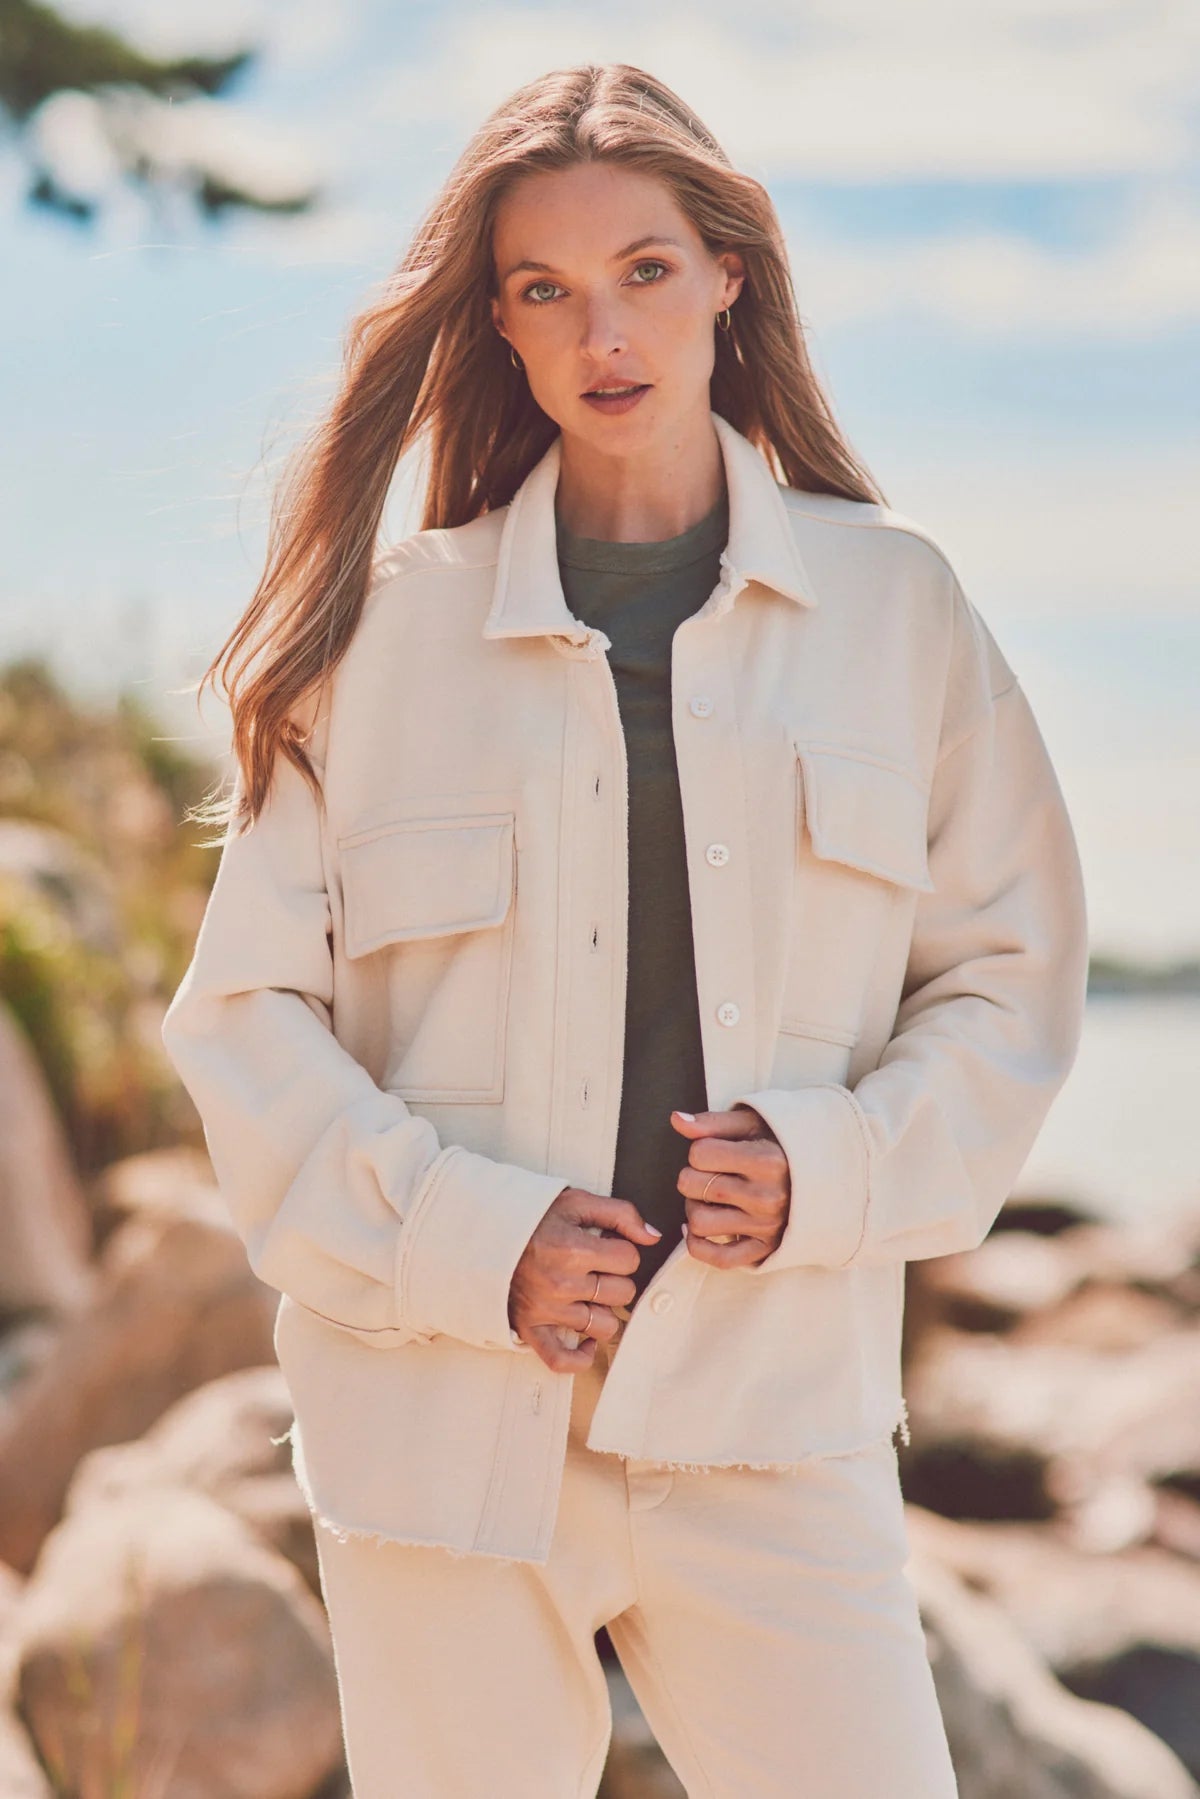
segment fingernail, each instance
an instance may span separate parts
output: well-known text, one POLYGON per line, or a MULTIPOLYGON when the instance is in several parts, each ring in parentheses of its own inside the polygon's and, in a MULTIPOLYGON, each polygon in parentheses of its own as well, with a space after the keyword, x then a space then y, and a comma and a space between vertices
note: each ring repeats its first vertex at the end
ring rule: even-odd
POLYGON ((687 1111, 677 1111, 676 1115, 686 1121, 691 1122, 695 1122, 695 1114, 687 1111))
POLYGON ((662 1231, 651 1224, 646 1223, 645 1227, 650 1233, 656 1237, 661 1237, 662 1231))
POLYGON ((685 1238, 688 1234, 688 1226, 686 1222, 684 1222, 681 1227, 681 1233, 685 1238))

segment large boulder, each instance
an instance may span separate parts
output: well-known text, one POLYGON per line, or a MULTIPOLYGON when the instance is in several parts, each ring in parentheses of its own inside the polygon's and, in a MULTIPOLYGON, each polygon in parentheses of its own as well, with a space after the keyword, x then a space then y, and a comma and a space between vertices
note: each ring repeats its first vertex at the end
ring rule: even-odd
POLYGON ((44 1543, 18 1613, 18 1691, 21 1711, 39 1751, 66 1795, 122 1791, 169 1794, 178 1799, 308 1799, 342 1764, 342 1740, 334 1659, 325 1611, 295 1569, 207 1495, 160 1487, 80 1508, 61 1521, 44 1543))
POLYGON ((91 1181, 90 1202, 97 1243, 105 1243, 113 1230, 133 1217, 183 1217, 222 1228, 230 1226, 229 1212, 215 1182, 208 1153, 196 1146, 179 1144, 128 1155, 109 1163, 91 1181))
POLYGON ((19 1719, 8 1708, 0 1708, 0 1793, 7 1799, 57 1799, 49 1779, 19 1719))
POLYGON ((281 1372, 275 1364, 243 1369, 213 1380, 176 1401, 144 1435, 135 1441, 96 1449, 82 1459, 68 1489, 63 1509, 68 1513, 112 1497, 158 1485, 181 1485, 205 1493, 228 1508, 298 1566, 316 1595, 321 1590, 311 1514, 295 1479, 287 1436, 293 1420, 291 1401, 281 1372))
POLYGON ((916 1549, 996 1604, 1060 1682, 1075 1694, 1125 1710, 1170 1745, 1192 1774, 1200 1777, 1200 1566, 1154 1546, 1141 1546, 1118 1553, 1090 1554, 1046 1528, 1024 1524, 968 1524, 908 1506, 909 1537, 916 1549))
POLYGON ((1083 1223, 1051 1235, 1035 1230, 994 1230, 978 1248, 921 1263, 919 1278, 926 1317, 963 1329, 1011 1333, 1013 1340, 1068 1343, 1087 1348, 1118 1351, 1133 1348, 1194 1318, 1200 1305, 1200 1254, 1194 1224, 1186 1220, 1166 1220, 1148 1224, 1083 1223))
POLYGON ((74 1168, 64 1132, 39 1063, 23 1029, 6 1007, 0 1004, 0 1317, 18 1317, 28 1312, 71 1313, 88 1303, 92 1288, 93 1233, 88 1205, 74 1168))
POLYGON ((25 1583, 13 1570, 0 1562, 0 1794, 5 1799, 54 1799, 50 1781, 15 1710, 15 1695, 18 1659, 18 1615, 25 1583))
POLYGON ((1178 1757, 1154 1734, 1120 1709, 1076 1697, 1061 1685, 997 1603, 962 1580, 914 1536, 909 1571, 917 1592, 938 1698, 954 1760, 960 1799, 1197 1799, 1200 1790, 1178 1757))
MULTIPOLYGON (((1200 1469, 1200 1329, 1173 1329, 1119 1355, 1058 1343, 1021 1342, 993 1333, 937 1331, 906 1377, 906 1388, 912 1441, 902 1454, 905 1496, 936 1511, 963 1518, 1051 1519, 1061 1512, 1077 1514, 1083 1531, 1089 1513, 1104 1505, 1113 1486, 1179 1480, 1200 1469)), ((1148 1526, 1154 1511, 1148 1498, 1143 1510, 1148 1526)))
POLYGON ((0 1421, 0 1557, 27 1573, 47 1533, 59 1517, 68 1483, 81 1456, 93 1448, 138 1437, 180 1396, 227 1372, 274 1361, 273 1326, 277 1296, 252 1273, 242 1243, 229 1225, 164 1214, 131 1217, 105 1244, 94 1303, 68 1321, 47 1355, 17 1389, 0 1421))

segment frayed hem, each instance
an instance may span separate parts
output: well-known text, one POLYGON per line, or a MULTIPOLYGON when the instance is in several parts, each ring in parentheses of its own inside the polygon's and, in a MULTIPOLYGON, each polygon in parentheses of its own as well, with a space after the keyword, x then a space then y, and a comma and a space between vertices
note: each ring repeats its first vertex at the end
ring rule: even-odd
MULTIPOLYGON (((712 1473, 733 1470, 785 1472, 800 1473, 808 1466, 818 1461, 848 1459, 855 1456, 873 1453, 889 1441, 891 1437, 875 1439, 870 1443, 847 1450, 816 1452, 792 1461, 718 1461, 703 1463, 676 1461, 645 1461, 644 1465, 653 1469, 677 1472, 712 1473)), ((641 1461, 645 1458, 627 1458, 641 1461)))
POLYGON ((816 1461, 845 1458, 873 1453, 886 1444, 892 1444, 898 1430, 905 1445, 911 1442, 906 1404, 902 1397, 896 1420, 888 1430, 862 1444, 844 1450, 817 1450, 791 1460, 778 1461, 714 1460, 706 1462, 656 1460, 630 1455, 626 1452, 606 1450, 598 1452, 619 1454, 623 1460, 642 1462, 655 1469, 702 1473, 720 1470, 736 1469, 784 1472, 801 1470, 808 1464, 816 1461))
POLYGON ((281 1440, 291 1436, 293 1448, 292 1472, 309 1513, 313 1526, 340 1544, 362 1543, 377 1546, 393 1545, 401 1547, 439 1550, 458 1559, 481 1558, 504 1565, 520 1566, 535 1562, 544 1563, 545 1558, 504 1555, 477 1547, 468 1549, 439 1540, 404 1536, 395 1532, 345 1524, 322 1511, 312 1489, 296 1437, 292 1436, 293 1425, 281 1440))

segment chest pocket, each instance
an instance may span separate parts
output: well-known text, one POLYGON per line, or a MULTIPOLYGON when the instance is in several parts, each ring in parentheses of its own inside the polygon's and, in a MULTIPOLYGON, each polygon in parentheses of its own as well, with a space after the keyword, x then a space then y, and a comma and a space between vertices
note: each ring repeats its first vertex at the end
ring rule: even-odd
MULTIPOLYGON (((927 842, 929 793, 924 781, 898 764, 851 747, 800 741, 795 744, 795 857, 789 954, 780 1033, 812 1044, 811 1055, 824 1056, 820 1078, 840 1079, 860 1030, 864 1004, 884 931, 902 924, 900 908, 915 909, 917 894, 935 887, 929 870, 927 842)), ((794 1044, 789 1052, 794 1061, 800 1050, 794 1044)))
POLYGON ((344 834, 337 839, 342 882, 344 953, 352 960, 376 959, 388 1010, 386 1067, 380 1084, 407 1099, 452 1103, 499 1102, 503 1097, 511 981, 516 881, 515 814, 511 809, 431 817, 395 818, 344 834))

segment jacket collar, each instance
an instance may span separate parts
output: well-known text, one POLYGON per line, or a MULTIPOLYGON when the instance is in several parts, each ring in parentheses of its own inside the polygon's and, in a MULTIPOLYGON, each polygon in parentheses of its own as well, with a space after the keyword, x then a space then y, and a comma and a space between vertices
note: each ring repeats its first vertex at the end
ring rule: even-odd
MULTIPOLYGON (((561 434, 557 434, 511 498, 501 531, 492 601, 482 632, 488 638, 559 634, 577 644, 592 641, 596 634, 569 612, 559 576, 554 503, 561 461, 561 434)), ((816 607, 818 600, 772 469, 758 449, 717 412, 710 412, 723 456, 729 503, 729 536, 721 558, 722 580, 696 616, 717 617, 727 611, 742 588, 751 581, 764 584, 799 604, 816 607)))

